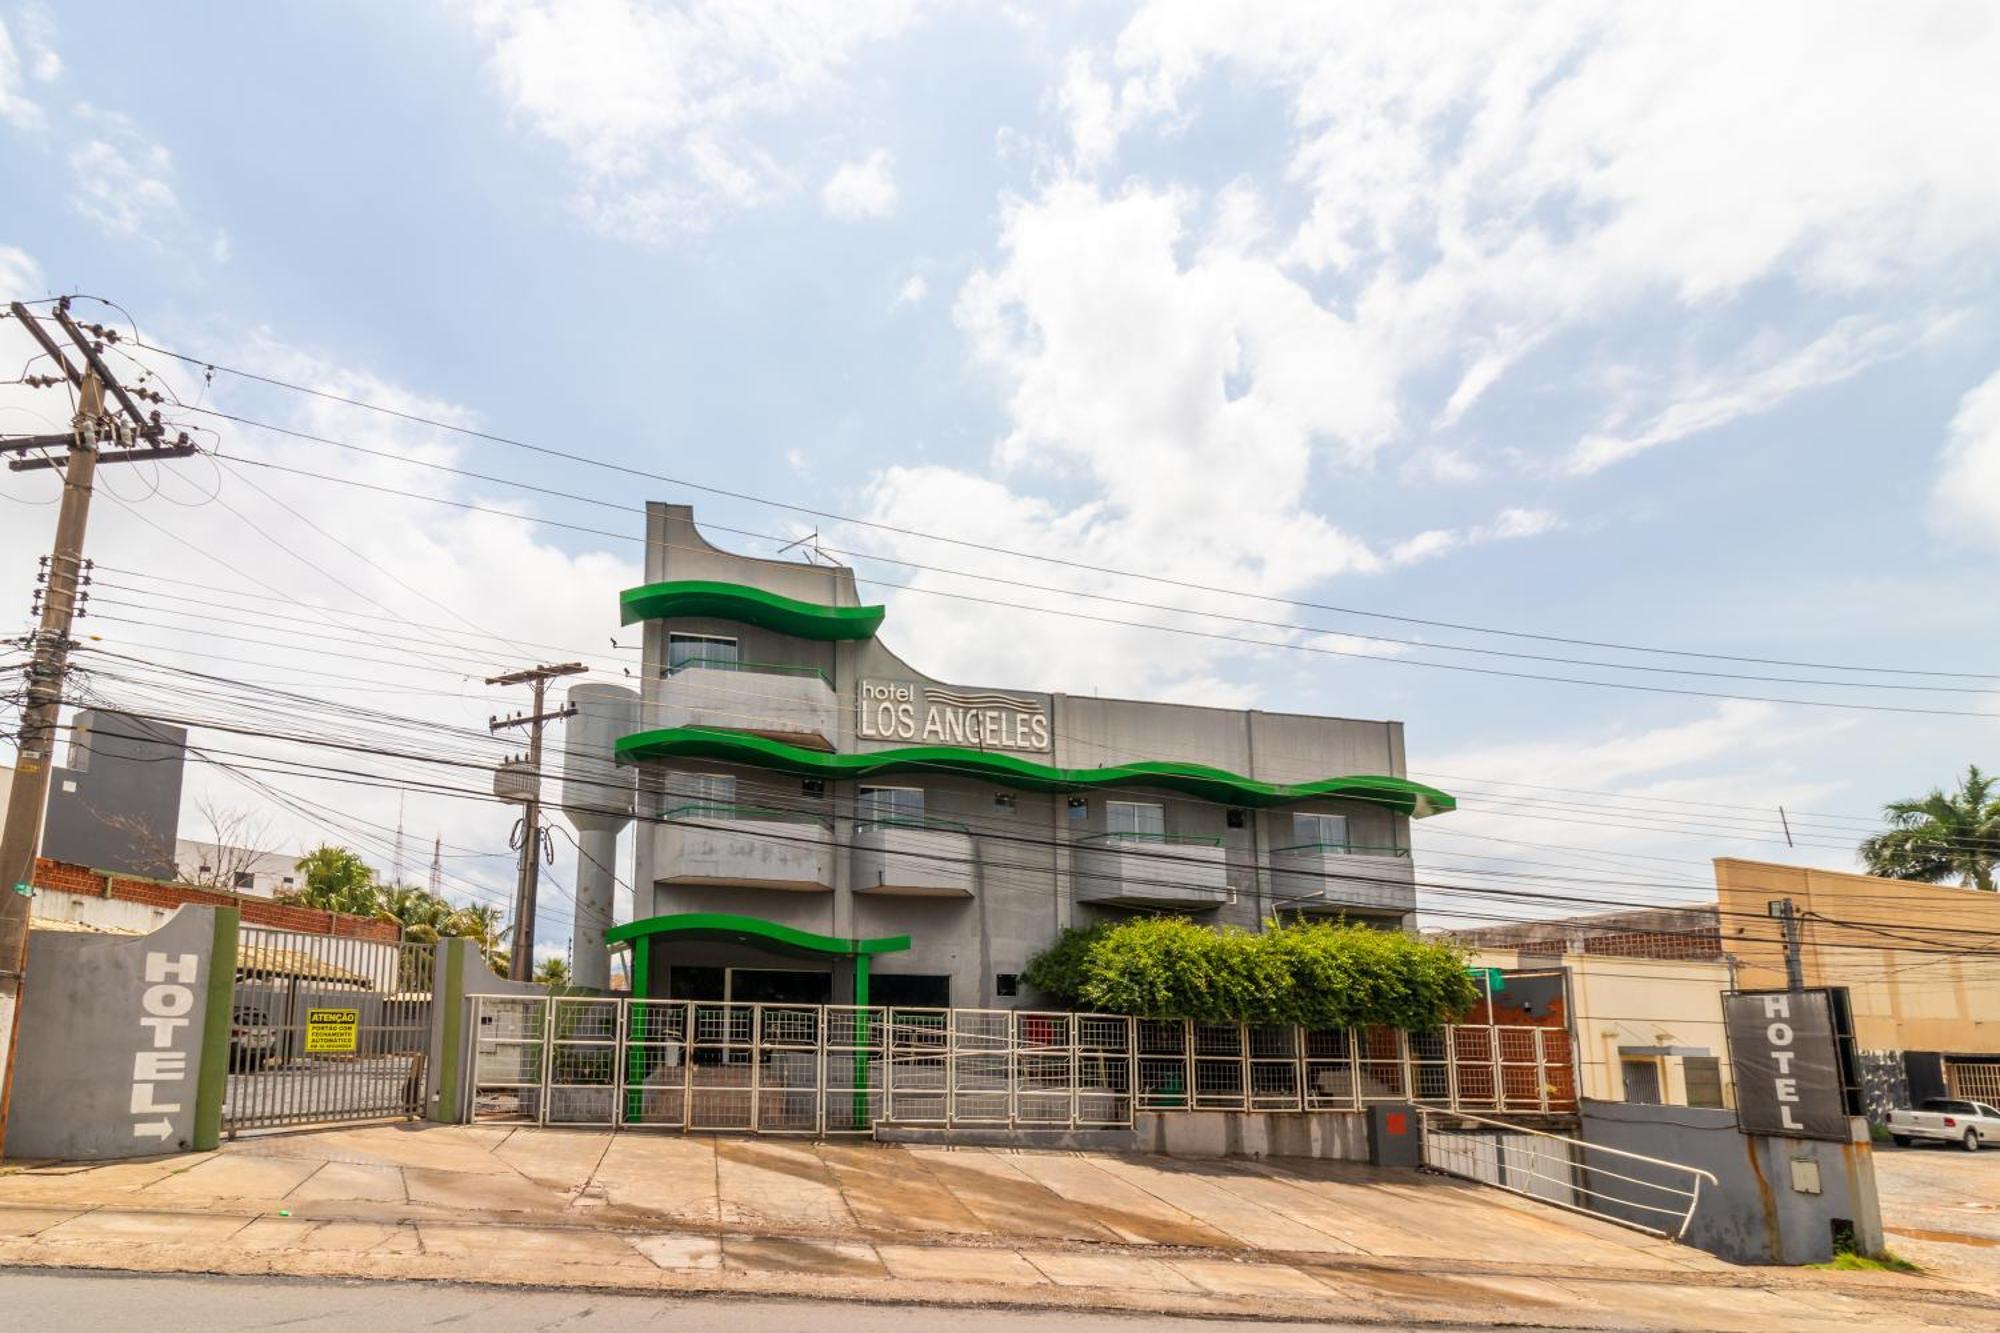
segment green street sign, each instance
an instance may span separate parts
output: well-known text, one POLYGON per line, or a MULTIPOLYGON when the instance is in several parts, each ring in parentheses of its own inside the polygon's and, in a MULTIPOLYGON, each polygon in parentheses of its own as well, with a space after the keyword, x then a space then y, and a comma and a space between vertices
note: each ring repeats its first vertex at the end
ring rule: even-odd
POLYGON ((1505 990, 1505 978, 1500 968, 1488 968, 1470 967, 1465 970, 1476 979, 1482 981, 1491 994, 1505 990))

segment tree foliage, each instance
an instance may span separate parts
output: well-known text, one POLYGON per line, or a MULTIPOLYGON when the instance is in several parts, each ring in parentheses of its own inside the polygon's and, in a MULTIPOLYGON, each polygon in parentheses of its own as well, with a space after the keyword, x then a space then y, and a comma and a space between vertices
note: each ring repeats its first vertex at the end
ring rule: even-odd
POLYGON ((280 900, 310 907, 372 917, 398 925, 405 941, 431 943, 443 938, 468 938, 476 941, 489 966, 505 967, 507 953, 500 947, 508 931, 501 924, 501 909, 490 905, 458 905, 426 890, 411 885, 385 885, 378 882, 372 869, 353 850, 324 844, 299 860, 298 867, 306 881, 303 889, 279 895, 280 900))
POLYGON ((2000 782, 1970 764, 1957 789, 1949 793, 1937 788, 1920 798, 1891 801, 1883 809, 1888 829, 1863 841, 1858 851, 1872 874, 1935 883, 1954 880, 1966 887, 1994 892, 1996 861, 2000 861, 2000 782))
POLYGON ((382 896, 372 871, 358 854, 347 848, 324 844, 300 858, 296 867, 304 876, 305 888, 282 896, 284 900, 324 910, 374 917, 381 910, 382 896))
POLYGON ((1068 930, 1029 964, 1024 974, 1029 983, 1063 1004, 1083 1010, 1213 1022, 1292 1023, 1318 1028, 1379 1025, 1428 1030, 1462 1017, 1477 1001, 1478 991, 1459 950, 1401 933, 1325 923, 1274 924, 1261 934, 1234 929, 1214 930, 1182 918, 1160 917, 1068 930))

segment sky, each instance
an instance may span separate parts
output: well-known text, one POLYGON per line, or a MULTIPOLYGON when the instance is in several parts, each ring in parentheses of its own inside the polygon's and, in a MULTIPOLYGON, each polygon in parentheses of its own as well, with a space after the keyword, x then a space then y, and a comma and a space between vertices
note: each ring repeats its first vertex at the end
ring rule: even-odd
MULTIPOLYGON (((76 311, 195 361, 126 346, 123 372, 176 394, 216 457, 107 470, 91 525, 93 649, 148 664, 97 662, 103 699, 157 699, 178 666, 473 730, 527 700, 480 683, 526 657, 578 656, 613 681, 637 660, 616 622, 615 591, 638 580, 636 504, 688 501, 726 546, 763 554, 815 530, 890 608, 888 641, 924 672, 954 680, 1404 721, 1411 772, 1461 796, 1461 810, 1419 827, 1422 878, 1543 890, 1492 912, 1700 897, 1721 854, 1844 867, 1883 801, 1924 791, 1995 755, 2000 533, 2000 11, 1985 3, 1382 6, 1312 3, 486 2, 381 7, 0 4, 0 295, 89 294, 76 311), (585 464, 258 384, 206 361, 596 460, 585 464)), ((204 764, 187 796, 266 810, 275 845, 358 838, 386 870, 401 799, 406 875, 421 880, 439 837, 454 896, 504 897, 510 813, 488 803, 271 774, 290 806, 204 764)), ((55 512, 49 473, 0 476, 0 623, 22 627, 55 512)), ((60 391, 0 384, 0 431, 62 428, 60 391)), ((203 731, 216 749, 339 765, 342 755, 203 731)), ((545 953, 567 938, 566 854, 542 914, 545 953)), ((1461 924, 1469 896, 1426 896, 1432 924, 1461 924)), ((33 351, 0 324, 5 377, 33 351)))

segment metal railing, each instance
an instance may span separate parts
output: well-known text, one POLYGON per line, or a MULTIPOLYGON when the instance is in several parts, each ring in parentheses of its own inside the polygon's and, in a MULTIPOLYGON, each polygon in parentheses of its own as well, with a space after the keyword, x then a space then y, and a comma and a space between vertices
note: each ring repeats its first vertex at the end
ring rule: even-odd
POLYGON ((1409 857, 1410 848, 1384 845, 1372 845, 1347 842, 1308 842, 1270 848, 1270 854, 1320 852, 1331 854, 1391 857, 1409 857))
POLYGON ((1717 1185, 1717 1177, 1702 1169, 1474 1114, 1419 1106, 1422 1160, 1429 1169, 1485 1184, 1575 1212, 1674 1240, 1683 1238, 1698 1205, 1702 1184, 1717 1185))
POLYGON ((767 663, 732 659, 695 657, 685 659, 664 669, 663 676, 670 678, 690 669, 719 670, 754 674, 777 675, 817 678, 831 690, 832 683, 826 672, 817 667, 807 665, 767 663))
POLYGON ((828 817, 809 812, 741 804, 696 802, 675 807, 666 811, 660 818, 670 821, 680 820, 715 819, 744 822, 767 822, 830 825, 828 817))
POLYGON ((1562 1113, 1575 1110, 1575 1079, 1568 1034, 1556 1029, 1455 1026, 1429 1033, 1185 1022, 1066 1012, 794 1005, 579 997, 473 996, 468 1113, 473 1119, 536 1123, 647 1126, 681 1130, 816 1134, 868 1133, 877 1122, 943 1127, 1102 1128, 1130 1126, 1139 1111, 1357 1111, 1380 1102, 1411 1102, 1459 1111, 1562 1113))
POLYGON ((1220 836, 1138 831, 1108 831, 1089 834, 1075 840, 1080 844, 1132 843, 1174 846, 1179 845, 1192 846, 1221 847, 1224 841, 1220 836))

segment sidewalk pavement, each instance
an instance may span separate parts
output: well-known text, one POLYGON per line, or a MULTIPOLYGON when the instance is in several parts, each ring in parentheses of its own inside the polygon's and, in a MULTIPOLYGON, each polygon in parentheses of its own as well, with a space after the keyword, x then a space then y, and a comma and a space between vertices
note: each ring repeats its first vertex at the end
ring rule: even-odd
POLYGON ((1689 1249, 1479 1186, 1408 1172, 1320 1162, 1193 1161, 1117 1154, 697 1137, 504 1127, 395 1125, 247 1138, 215 1152, 101 1165, 61 1164, 0 1167, 0 1264, 142 1271, 407 1279, 648 1292, 757 1294, 873 1301, 1134 1311, 1416 1325, 1657 1328, 2000 1327, 2000 1296, 1972 1285, 1904 1275, 1734 1267, 1689 1249))

